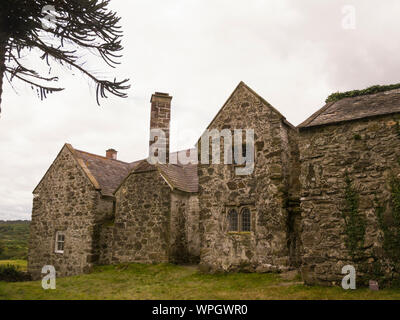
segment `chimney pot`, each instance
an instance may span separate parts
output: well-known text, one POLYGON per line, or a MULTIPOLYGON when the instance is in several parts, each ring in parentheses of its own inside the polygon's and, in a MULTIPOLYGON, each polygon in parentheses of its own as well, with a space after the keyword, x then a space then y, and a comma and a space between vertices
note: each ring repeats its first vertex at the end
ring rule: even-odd
POLYGON ((107 150, 106 151, 106 158, 110 159, 117 160, 117 151, 114 149, 109 149, 107 150))

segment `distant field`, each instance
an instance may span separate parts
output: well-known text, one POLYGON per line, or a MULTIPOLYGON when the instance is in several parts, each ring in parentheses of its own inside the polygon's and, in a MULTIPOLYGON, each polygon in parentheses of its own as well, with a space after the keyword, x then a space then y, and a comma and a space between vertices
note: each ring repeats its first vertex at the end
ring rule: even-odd
POLYGON ((0 260, 0 266, 3 265, 12 265, 17 266, 19 270, 23 271, 27 271, 27 261, 25 260, 0 260))
POLYGON ((309 287, 299 284, 298 280, 283 280, 279 274, 257 274, 245 273, 212 275, 199 273, 196 267, 189 267, 164 264, 156 265, 128 264, 130 265, 107 266, 96 267, 92 274, 57 279, 56 290, 43 290, 40 281, 30 282, 10 283, 0 282, 0 300, 5 299, 115 299, 201 299, 215 299, 219 300, 230 299, 248 300, 265 299, 400 299, 400 289, 389 289, 378 291, 371 291, 367 288, 346 291, 341 288, 309 287))
POLYGON ((0 244, 3 248, 2 252, 0 252, 0 260, 26 260, 27 258, 30 221, 0 221, 0 244))

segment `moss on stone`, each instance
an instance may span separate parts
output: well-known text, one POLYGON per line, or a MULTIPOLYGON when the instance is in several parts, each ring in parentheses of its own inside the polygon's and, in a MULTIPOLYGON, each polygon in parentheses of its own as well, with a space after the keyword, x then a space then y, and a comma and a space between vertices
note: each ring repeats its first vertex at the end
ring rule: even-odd
POLYGON ((325 100, 326 103, 335 102, 345 98, 354 97, 372 94, 391 90, 398 89, 400 88, 400 84, 392 84, 390 85, 376 85, 360 90, 353 90, 345 92, 339 92, 333 93, 327 97, 326 102, 325 100))

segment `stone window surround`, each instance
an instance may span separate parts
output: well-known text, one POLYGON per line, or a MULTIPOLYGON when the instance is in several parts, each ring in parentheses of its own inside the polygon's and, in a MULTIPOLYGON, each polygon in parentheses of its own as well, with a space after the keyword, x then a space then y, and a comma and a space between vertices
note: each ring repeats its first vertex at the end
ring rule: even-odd
POLYGON ((58 254, 64 254, 65 248, 65 231, 63 230, 58 230, 57 232, 56 230, 55 237, 54 248, 54 252, 58 254), (58 244, 61 243, 62 243, 62 250, 59 250, 58 248, 58 244), (59 236, 63 236, 63 237, 62 241, 59 240, 59 236))
POLYGON ((243 233, 253 233, 254 229, 254 216, 253 211, 250 205, 246 204, 235 206, 231 205, 227 206, 225 215, 226 219, 228 234, 243 233), (237 223, 239 229, 235 231, 229 230, 229 213, 232 209, 236 210, 238 218, 238 222, 237 223), (248 209, 250 213, 250 230, 248 231, 242 231, 243 225, 242 214, 244 210, 244 209, 248 209))

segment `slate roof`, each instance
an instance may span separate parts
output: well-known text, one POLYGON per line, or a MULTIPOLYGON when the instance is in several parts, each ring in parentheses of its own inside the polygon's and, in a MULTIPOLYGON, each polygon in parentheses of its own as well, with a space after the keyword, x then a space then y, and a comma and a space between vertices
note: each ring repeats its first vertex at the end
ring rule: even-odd
MULTIPOLYGON (((158 171, 171 187, 171 188, 186 192, 193 193, 198 192, 198 184, 197 165, 193 164, 184 165, 178 162, 177 164, 162 164, 152 165, 145 159, 129 163, 107 158, 102 156, 75 149, 69 144, 65 145, 72 153, 96 189, 100 190, 103 195, 112 196, 127 177, 132 173, 140 173, 152 171, 158 171)), ((171 153, 170 158, 175 158, 179 152, 171 153)), ((191 153, 191 159, 197 156, 195 153, 191 153)), ((188 150, 180 151, 186 153, 188 150)))
MULTIPOLYGON (((69 144, 64 145, 70 150, 88 178, 97 190, 100 190, 103 195, 114 195, 120 186, 131 173, 140 173, 158 170, 162 176, 172 188, 185 192, 194 193, 198 192, 199 186, 197 169, 197 165, 193 164, 172 163, 163 165, 160 164, 154 165, 149 164, 145 158, 141 160, 129 163, 107 158, 102 156, 75 149, 69 144)), ((241 81, 230 97, 214 118, 209 127, 218 116, 224 109, 230 99, 242 85, 278 114, 287 125, 294 128, 285 118, 282 114, 273 107, 243 82, 241 81)), ((188 149, 170 154, 170 159, 174 162, 173 158, 177 159, 178 153, 184 153, 188 156, 188 149)), ((190 149, 190 158, 194 160, 197 156, 196 149, 190 149)))
POLYGON ((298 128, 302 128, 325 125, 375 116, 396 113, 400 113, 400 89, 393 90, 367 95, 348 98, 344 98, 338 101, 329 103, 319 110, 298 126, 298 128))
MULTIPOLYGON (((186 150, 175 152, 170 154, 170 162, 176 161, 176 164, 171 163, 167 164, 159 164, 153 165, 148 162, 147 159, 140 160, 136 162, 133 168, 130 172, 137 174, 154 171, 158 170, 162 177, 165 179, 172 189, 176 189, 181 191, 190 193, 194 193, 198 192, 198 183, 197 164, 185 164, 179 163, 177 155, 180 153, 186 153, 190 150, 190 159, 194 159, 197 158, 197 154, 192 151, 197 151, 194 149, 186 150)), ((123 179, 122 179, 120 184, 123 184, 123 182, 128 175, 123 179)), ((114 192, 118 191, 118 185, 114 192)))
POLYGON ((90 172, 98 183, 101 190, 102 194, 107 195, 112 195, 114 191, 120 184, 123 180, 129 173, 139 162, 128 163, 117 160, 111 159, 101 156, 93 154, 80 150, 74 149, 75 156, 83 161, 85 165, 90 172))
POLYGON ((155 166, 151 164, 145 159, 141 160, 139 160, 137 165, 136 166, 133 171, 137 173, 142 172, 155 171, 157 170, 156 166, 155 166))
POLYGON ((197 165, 193 164, 184 165, 170 164, 160 164, 156 166, 159 168, 161 174, 174 189, 177 189, 185 192, 194 193, 198 192, 198 182, 197 165))

